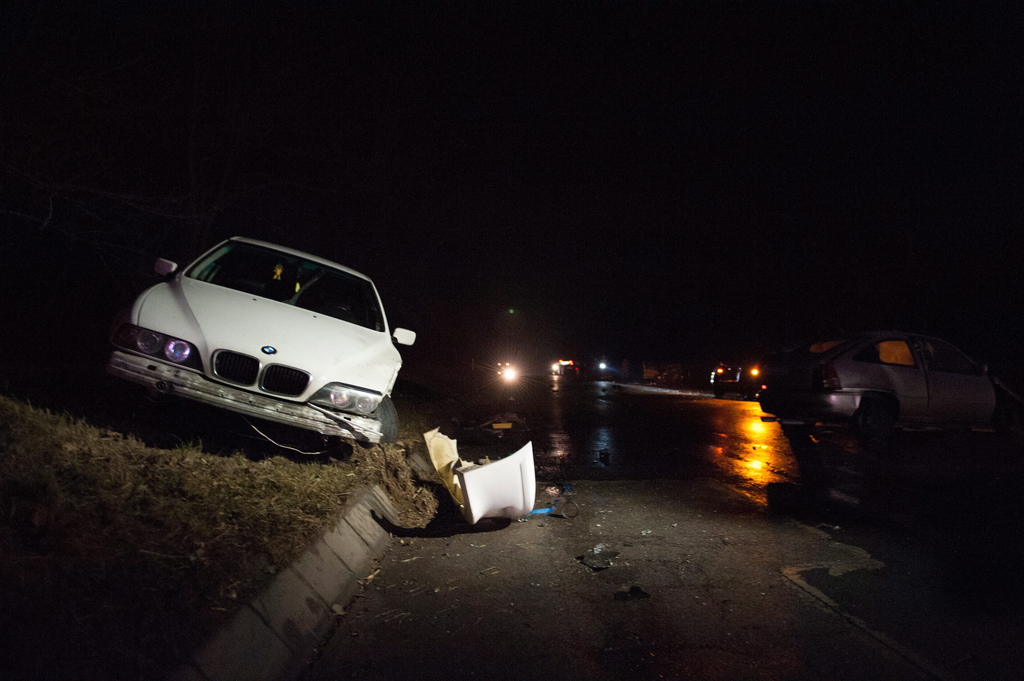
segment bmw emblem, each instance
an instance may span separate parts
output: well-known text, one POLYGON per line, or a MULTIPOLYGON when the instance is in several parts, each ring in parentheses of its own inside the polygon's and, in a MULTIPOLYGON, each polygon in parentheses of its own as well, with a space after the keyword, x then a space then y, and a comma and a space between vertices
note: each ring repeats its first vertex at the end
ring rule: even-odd
POLYGON ((261 348, 261 352, 267 355, 273 355, 277 353, 277 349, 272 346, 267 345, 261 348))

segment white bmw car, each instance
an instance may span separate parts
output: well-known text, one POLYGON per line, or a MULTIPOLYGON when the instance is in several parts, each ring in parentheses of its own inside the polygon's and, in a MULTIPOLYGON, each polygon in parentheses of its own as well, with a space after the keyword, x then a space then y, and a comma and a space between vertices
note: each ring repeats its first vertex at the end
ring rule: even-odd
POLYGON ((181 271, 175 263, 159 258, 154 269, 166 279, 143 292, 116 320, 111 333, 112 351, 107 368, 110 374, 159 391, 231 410, 242 414, 350 440, 366 442, 395 442, 398 433, 397 414, 390 395, 402 363, 395 343, 412 345, 416 333, 402 328, 390 330, 376 288, 366 275, 316 256, 252 239, 236 237, 223 241, 181 271))

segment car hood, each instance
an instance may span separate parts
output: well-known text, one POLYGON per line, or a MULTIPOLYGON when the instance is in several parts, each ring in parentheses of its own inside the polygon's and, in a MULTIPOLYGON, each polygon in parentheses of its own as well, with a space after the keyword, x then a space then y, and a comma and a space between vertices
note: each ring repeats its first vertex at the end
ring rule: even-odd
POLYGON ((365 328, 321 314, 257 296, 188 278, 182 277, 156 285, 139 297, 132 314, 134 324, 191 342, 199 348, 207 375, 212 373, 211 355, 218 350, 229 350, 254 357, 264 364, 281 364, 301 369, 312 374, 310 385, 298 399, 305 400, 325 384, 336 381, 388 394, 401 365, 401 358, 388 333, 365 328), (274 354, 263 353, 263 348, 273 348, 274 354))

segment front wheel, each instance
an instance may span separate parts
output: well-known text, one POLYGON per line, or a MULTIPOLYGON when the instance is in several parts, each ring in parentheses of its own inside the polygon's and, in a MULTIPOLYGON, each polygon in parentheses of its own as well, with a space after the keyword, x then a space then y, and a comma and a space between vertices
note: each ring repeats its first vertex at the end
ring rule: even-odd
POLYGON ((383 444, 391 444, 396 442, 398 438, 398 419, 396 409, 390 396, 384 396, 375 414, 381 424, 382 433, 380 442, 383 444))

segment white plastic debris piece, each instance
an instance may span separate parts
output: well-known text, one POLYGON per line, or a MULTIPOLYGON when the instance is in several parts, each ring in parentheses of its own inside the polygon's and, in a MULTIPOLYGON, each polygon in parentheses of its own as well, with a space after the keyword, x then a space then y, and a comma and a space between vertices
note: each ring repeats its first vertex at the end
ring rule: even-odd
POLYGON ((424 434, 431 460, 467 522, 474 524, 483 518, 503 518, 518 519, 531 514, 537 494, 532 442, 528 442, 516 452, 504 458, 481 465, 465 462, 458 455, 456 441, 440 433, 438 428, 424 434))
POLYGON ((442 434, 438 428, 423 434, 431 461, 456 503, 461 506, 464 502, 460 484, 454 472, 456 467, 466 465, 466 462, 461 460, 457 452, 457 441, 442 434))

